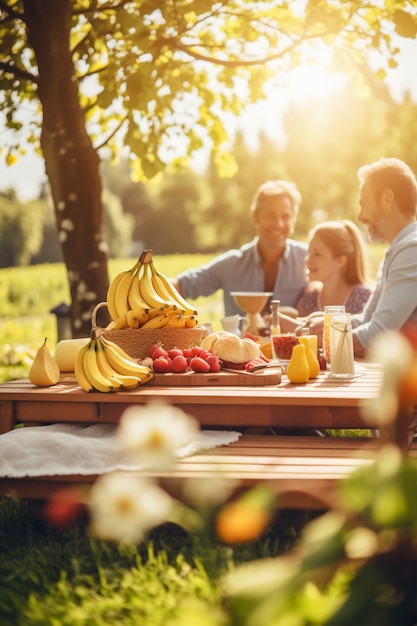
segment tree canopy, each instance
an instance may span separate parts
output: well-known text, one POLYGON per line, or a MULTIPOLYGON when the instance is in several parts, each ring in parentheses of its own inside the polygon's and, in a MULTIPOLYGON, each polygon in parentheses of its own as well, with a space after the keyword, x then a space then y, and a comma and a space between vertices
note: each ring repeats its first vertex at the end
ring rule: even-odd
POLYGON ((396 63, 398 37, 415 37, 417 30, 417 8, 414 2, 403 0, 378 0, 360 1, 310 0, 278 3, 274 0, 166 0, 160 3, 149 0, 0 0, 0 102, 8 127, 16 132, 16 140, 4 153, 9 162, 18 153, 22 130, 27 131, 19 116, 22 103, 32 108, 33 120, 25 140, 38 143, 43 155, 54 203, 58 234, 67 268, 72 302, 73 334, 85 334, 90 325, 91 309, 97 301, 105 299, 108 282, 107 267, 108 252, 104 235, 99 160, 105 155, 127 154, 135 180, 145 180, 164 170, 167 164, 184 165, 195 151, 210 143, 213 163, 225 176, 236 174, 237 163, 228 148, 228 131, 222 113, 239 114, 248 103, 265 97, 267 84, 285 84, 289 70, 304 62, 314 46, 331 46, 335 67, 361 74, 372 84, 396 63), (380 52, 380 68, 370 77, 365 58, 370 48, 380 52))

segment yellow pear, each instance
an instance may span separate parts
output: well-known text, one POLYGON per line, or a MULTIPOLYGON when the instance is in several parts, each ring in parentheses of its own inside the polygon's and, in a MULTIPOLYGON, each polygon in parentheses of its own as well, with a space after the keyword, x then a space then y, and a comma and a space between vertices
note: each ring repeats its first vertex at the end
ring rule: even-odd
POLYGON ((313 351, 312 346, 312 339, 316 337, 313 336, 300 336, 298 339, 299 342, 305 345, 305 350, 310 372, 309 377, 311 379, 317 377, 320 371, 320 366, 316 355, 313 351))
POLYGON ((292 354, 286 372, 288 379, 293 383, 305 383, 309 380, 310 372, 308 361, 307 361, 305 345, 302 343, 294 346, 292 350, 292 354))
POLYGON ((55 358, 51 354, 46 344, 47 339, 46 337, 44 342, 37 352, 34 360, 29 371, 29 379, 31 383, 37 386, 45 387, 54 385, 59 381, 60 375, 60 370, 55 358))
POLYGON ((80 349, 90 341, 90 337, 84 338, 65 339, 58 342, 54 352, 54 356, 61 372, 73 372, 74 370, 75 359, 80 349))

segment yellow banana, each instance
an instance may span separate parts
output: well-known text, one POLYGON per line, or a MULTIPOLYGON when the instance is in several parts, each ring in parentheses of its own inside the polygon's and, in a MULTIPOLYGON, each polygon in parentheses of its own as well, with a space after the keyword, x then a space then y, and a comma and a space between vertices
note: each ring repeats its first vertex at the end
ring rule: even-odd
POLYGON ((136 362, 118 345, 103 337, 99 337, 104 349, 104 354, 113 369, 119 374, 127 376, 136 376, 141 379, 149 379, 152 373, 149 368, 136 362))
POLYGON ((136 387, 141 384, 147 380, 147 378, 141 379, 141 378, 137 376, 133 376, 118 374, 117 373, 116 377, 120 382, 122 386, 123 389, 131 389, 136 387))
POLYGON ((133 280, 134 274, 134 270, 128 270, 119 282, 116 289, 115 298, 115 305, 119 316, 126 314, 130 309, 128 297, 129 290, 133 280))
POLYGON ((151 278, 152 284, 157 294, 162 298, 168 302, 172 302, 177 309, 178 309, 178 313, 184 314, 186 312, 185 308, 176 301, 168 290, 164 282, 160 277, 154 268, 153 264, 148 264, 150 274, 151 278))
POLYGON ((175 304, 172 300, 168 299, 168 300, 161 296, 155 289, 152 282, 150 268, 148 263, 142 265, 139 276, 140 278, 140 290, 143 298, 150 308, 155 308, 162 307, 166 308, 170 307, 172 308, 175 304))
POLYGON ((142 309, 145 312, 149 312, 149 305, 145 302, 143 298, 140 290, 139 279, 139 268, 137 268, 134 273, 133 278, 128 294, 128 301, 130 308, 138 310, 142 309))
POLYGON ((94 389, 85 374, 83 363, 83 359, 85 354, 90 347, 91 341, 79 349, 76 356, 74 364, 74 371, 76 380, 78 384, 84 391, 89 392, 93 391, 94 389))
POLYGON ((185 327, 187 328, 191 328, 195 327, 198 323, 198 320, 196 316, 194 315, 183 315, 184 319, 185 327))
POLYGON ((83 359, 83 365, 85 374, 91 385, 98 391, 105 393, 114 391, 115 387, 109 378, 103 374, 99 368, 97 357, 98 349, 97 344, 99 340, 96 339, 91 341, 88 349, 85 353, 83 359))
POLYGON ((110 315, 113 320, 116 320, 120 315, 117 305, 116 296, 117 291, 119 284, 125 276, 131 272, 131 270, 124 270, 119 272, 110 283, 107 293, 107 307, 110 315))
POLYGON ((117 329, 117 330, 126 328, 128 326, 127 317, 126 315, 123 315, 109 323, 105 330, 110 330, 117 329))
POLYGON ((148 313, 147 313, 142 309, 134 309, 127 312, 126 317, 128 327, 136 329, 143 325, 144 323, 148 321, 149 317, 148 313))
POLYGON ((170 318, 165 326, 165 328, 183 328, 185 324, 183 316, 179 314, 174 314, 176 315, 171 315, 170 318))
POLYGON ((99 369, 104 376, 114 385, 115 390, 122 388, 122 382, 118 380, 117 373, 106 358, 103 345, 100 341, 96 341, 96 351, 97 361, 99 369))
POLYGON ((168 311, 166 307, 160 307, 156 308, 152 308, 149 310, 148 317, 149 320, 154 318, 165 313, 168 313, 168 311))
POLYGON ((159 285, 158 292, 165 294, 168 299, 174 301, 180 309, 182 309, 185 314, 190 315, 196 315, 197 313, 196 309, 181 295, 172 283, 167 276, 156 270, 156 269, 152 261, 150 267, 152 275, 152 279, 154 286, 159 285))
POLYGON ((150 319, 145 323, 143 324, 141 328, 144 329, 157 329, 165 327, 169 320, 171 316, 167 313, 164 313, 150 319))

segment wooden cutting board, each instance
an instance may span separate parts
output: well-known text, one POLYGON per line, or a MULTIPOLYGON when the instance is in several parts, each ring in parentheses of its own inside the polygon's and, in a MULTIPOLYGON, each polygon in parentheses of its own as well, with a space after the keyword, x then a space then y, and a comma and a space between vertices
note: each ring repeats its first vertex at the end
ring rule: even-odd
POLYGON ((187 372, 183 374, 170 373, 162 374, 155 374, 152 380, 146 383, 147 385, 166 386, 246 386, 255 386, 276 385, 281 382, 281 368, 279 367, 266 369, 253 373, 242 371, 230 372, 232 371, 221 371, 217 373, 204 373, 187 372))

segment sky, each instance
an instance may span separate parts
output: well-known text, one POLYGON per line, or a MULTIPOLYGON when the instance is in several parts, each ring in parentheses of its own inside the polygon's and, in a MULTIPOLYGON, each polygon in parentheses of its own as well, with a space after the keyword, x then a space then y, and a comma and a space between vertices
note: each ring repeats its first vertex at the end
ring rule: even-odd
MULTIPOLYGON (((297 99, 317 96, 319 89, 321 93, 334 90, 336 85, 334 79, 330 80, 320 69, 316 75, 310 69, 295 75, 293 82, 285 92, 277 90, 271 93, 267 101, 248 107, 239 120, 228 119, 229 124, 235 124, 236 128, 251 129, 246 138, 249 145, 256 143, 256 139, 260 130, 265 131, 280 142, 285 140, 281 123, 281 116, 289 106, 290 98, 297 99)), ((19 159, 15 164, 9 167, 5 164, 4 159, 0 159, 0 192, 10 189, 15 189, 20 200, 24 202, 38 197, 42 182, 46 182, 46 177, 43 160, 33 152, 32 146, 26 146, 27 154, 19 159)), ((387 81, 394 99, 400 101, 405 91, 409 92, 414 101, 417 102, 417 40, 405 40, 398 59, 399 63, 398 67, 391 71, 387 81)), ((195 164, 197 170, 205 166, 204 151, 201 157, 195 164)), ((1 130, 0 146, 2 144, 5 130, 1 130)))

